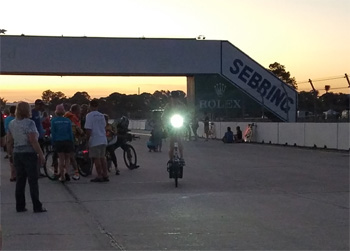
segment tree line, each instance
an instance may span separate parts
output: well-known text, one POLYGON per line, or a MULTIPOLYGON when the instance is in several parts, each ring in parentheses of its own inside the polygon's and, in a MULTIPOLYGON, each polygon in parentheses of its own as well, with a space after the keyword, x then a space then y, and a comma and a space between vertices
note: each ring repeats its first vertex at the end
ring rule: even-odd
MULTIPOLYGON (((163 109, 168 102, 170 95, 170 91, 160 90, 161 91, 156 91, 152 94, 148 93, 143 93, 139 95, 134 94, 130 95, 123 94, 116 92, 112 93, 108 96, 99 98, 101 112, 108 114, 112 118, 117 118, 124 115, 134 119, 145 119, 149 117, 152 110, 163 109)), ((304 91, 298 93, 298 110, 305 111, 309 111, 315 114, 320 114, 330 109, 340 113, 345 110, 348 110, 350 106, 349 98, 348 94, 328 92, 320 96, 315 96, 313 91, 308 92, 304 91)), ((87 92, 77 92, 71 97, 67 97, 63 92, 54 92, 50 90, 47 90, 42 93, 41 99, 48 105, 48 108, 52 113, 55 109, 56 105, 63 103, 68 111, 71 104, 88 104, 92 98, 87 92)), ((187 100, 186 94, 180 90, 182 102, 186 104, 187 100)), ((6 100, 0 97, 0 102, 4 105, 6 104, 6 100)))
MULTIPOLYGON (((168 102, 170 94, 170 91, 161 90, 159 91, 155 91, 153 94, 147 93, 128 95, 115 92, 106 97, 99 98, 101 112, 108 114, 112 118, 117 118, 124 115, 134 119, 144 119, 149 117, 152 110, 163 109, 168 102)), ((345 110, 349 110, 350 105, 349 94, 328 92, 320 96, 315 95, 313 91, 302 91, 298 93, 298 110, 303 111, 308 111, 314 114, 320 114, 330 109, 340 113, 345 110)), ((63 103, 68 111, 71 104, 89 104, 91 97, 87 92, 77 92, 71 97, 67 97, 63 92, 54 92, 50 90, 46 90, 42 94, 41 98, 48 106, 49 111, 54 112, 56 105, 63 103)), ((186 104, 187 100, 186 94, 180 90, 182 102, 186 104)), ((3 98, 0 98, 1 107, 5 107, 7 100, 3 98)))
MULTIPOLYGON (((116 92, 112 93, 108 96, 99 98, 99 109, 102 113, 106 113, 112 118, 118 118, 122 116, 127 116, 133 119, 143 119, 148 118, 153 110, 159 109, 163 109, 168 102, 170 95, 170 91, 160 90, 162 91, 156 91, 152 94, 145 92, 139 95, 135 94, 129 95, 123 94, 116 92)), ((52 92, 51 90, 47 90, 42 93, 42 100, 47 104, 50 111, 54 111, 56 106, 57 105, 63 103, 68 110, 71 104, 89 104, 91 97, 87 92, 77 92, 71 97, 67 98, 63 92, 52 92)), ((186 104, 187 102, 186 95, 183 91, 179 91, 181 101, 186 104)))
MULTIPOLYGON (((136 94, 128 95, 115 92, 106 97, 100 97, 100 111, 107 114, 112 118, 117 118, 125 115, 134 119, 144 119, 149 117, 152 110, 159 109, 163 109, 168 102, 170 95, 170 91, 160 90, 153 93, 143 93, 139 95, 136 94)), ((298 92, 298 110, 303 111, 309 111, 315 114, 321 114, 327 110, 331 109, 339 113, 350 108, 349 95, 342 93, 337 93, 329 92, 329 88, 326 89, 326 93, 320 96, 318 92, 310 91, 308 92, 304 91, 298 92)), ((88 104, 92 97, 85 91, 75 93, 72 97, 68 97, 60 91, 56 92, 49 90, 45 90, 42 94, 41 99, 47 104, 50 111, 54 111, 57 104, 64 103, 67 110, 71 104, 88 104)), ((276 62, 269 65, 268 71, 269 70, 288 85, 297 90, 298 87, 295 78, 291 76, 290 72, 286 71, 285 66, 276 62)), ((182 102, 186 104, 187 100, 186 94, 180 90, 182 102)), ((0 97, 0 106, 4 107, 7 101, 3 98, 0 97)))

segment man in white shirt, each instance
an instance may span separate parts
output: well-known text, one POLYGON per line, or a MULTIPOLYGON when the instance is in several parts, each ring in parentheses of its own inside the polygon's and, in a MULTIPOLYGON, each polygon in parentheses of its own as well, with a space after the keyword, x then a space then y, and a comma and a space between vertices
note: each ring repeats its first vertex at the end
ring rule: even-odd
POLYGON ((109 180, 107 173, 107 164, 105 156, 106 152, 107 141, 105 127, 106 127, 106 123, 104 115, 98 111, 98 99, 94 99, 90 101, 90 112, 86 116, 85 128, 86 130, 87 140, 89 148, 89 154, 90 158, 92 158, 96 168, 97 176, 96 178, 89 180, 92 182, 108 182, 109 180))

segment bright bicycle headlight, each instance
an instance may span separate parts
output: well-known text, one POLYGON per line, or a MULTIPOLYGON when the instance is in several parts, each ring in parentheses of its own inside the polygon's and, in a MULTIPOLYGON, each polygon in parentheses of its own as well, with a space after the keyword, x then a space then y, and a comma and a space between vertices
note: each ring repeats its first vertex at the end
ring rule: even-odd
POLYGON ((179 128, 183 126, 184 120, 182 116, 178 114, 176 114, 172 116, 170 120, 171 125, 175 128, 179 128))

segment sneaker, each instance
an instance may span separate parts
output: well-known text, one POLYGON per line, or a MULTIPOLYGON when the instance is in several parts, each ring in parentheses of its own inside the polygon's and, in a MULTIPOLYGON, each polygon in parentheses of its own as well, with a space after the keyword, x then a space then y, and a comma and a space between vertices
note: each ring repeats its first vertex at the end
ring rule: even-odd
POLYGON ((59 179, 58 180, 63 183, 66 181, 66 178, 59 177, 59 179))
POLYGON ((70 181, 70 177, 68 173, 65 173, 65 179, 66 181, 70 181))
POLYGON ((80 175, 76 173, 72 176, 73 181, 74 180, 79 180, 80 179, 80 175))
POLYGON ((120 175, 120 171, 118 170, 116 170, 115 174, 118 175, 120 175))
POLYGON ((109 182, 109 177, 103 177, 103 182, 109 182))

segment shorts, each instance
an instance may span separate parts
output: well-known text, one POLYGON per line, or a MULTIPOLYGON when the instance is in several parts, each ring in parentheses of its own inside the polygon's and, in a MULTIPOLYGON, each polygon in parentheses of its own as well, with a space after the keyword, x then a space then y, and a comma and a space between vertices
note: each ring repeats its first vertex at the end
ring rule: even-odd
POLYGON ((55 144, 55 151, 58 153, 70 153, 74 151, 74 146, 72 141, 56 141, 55 144))
POLYGON ((92 158, 104 158, 106 154, 106 146, 104 143, 103 145, 99 145, 95 146, 89 148, 89 157, 92 158))

